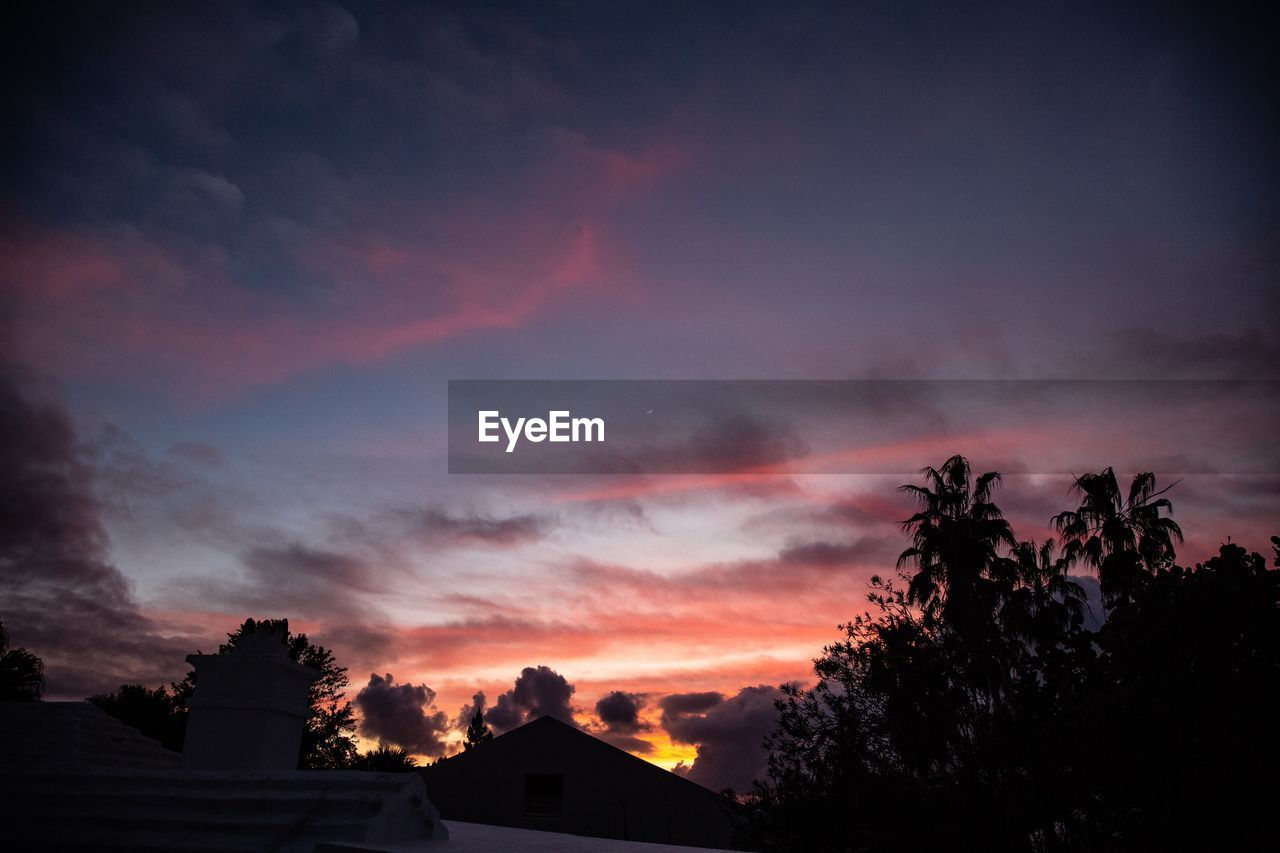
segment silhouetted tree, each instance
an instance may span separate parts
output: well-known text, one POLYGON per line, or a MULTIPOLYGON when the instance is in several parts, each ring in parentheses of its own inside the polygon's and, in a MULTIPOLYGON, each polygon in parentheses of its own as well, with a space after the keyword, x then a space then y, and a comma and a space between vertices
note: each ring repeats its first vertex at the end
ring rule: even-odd
POLYGON ((1147 471, 1133 477, 1127 496, 1122 493, 1113 469, 1109 467, 1099 473, 1082 475, 1076 479, 1073 489, 1081 498, 1078 509, 1060 513, 1051 520, 1063 538, 1065 556, 1070 564, 1081 562, 1098 571, 1105 603, 1109 606, 1129 600, 1151 572, 1171 564, 1175 556, 1173 541, 1183 541, 1181 529, 1172 519, 1161 515, 1161 510, 1172 511, 1172 503, 1161 496, 1168 489, 1156 490, 1156 477, 1147 471))
POLYGON ((353 769, 375 772, 409 772, 417 769, 417 761, 403 748, 381 745, 377 748, 363 753, 358 756, 352 765, 353 769))
POLYGON ((1000 627, 1009 635, 1040 646, 1055 644, 1069 629, 1079 628, 1084 619, 1085 591, 1068 577, 1069 560, 1056 554, 1056 541, 1049 539, 1038 547, 1034 541, 1019 542, 1012 550, 1011 557, 1019 583, 1000 608, 1000 627))
POLYGON ((1015 543, 1010 526, 991 499, 992 490, 1001 480, 997 472, 984 473, 971 483, 969 462, 957 454, 946 461, 939 469, 924 467, 925 485, 905 484, 900 489, 916 498, 920 510, 902 524, 913 542, 898 558, 898 566, 913 565, 916 570, 907 587, 908 602, 921 606, 927 615, 939 616, 956 625, 990 616, 1008 577, 998 551, 1015 543))
MULTIPOLYGON (((343 699, 349 681, 346 668, 338 665, 332 651, 322 646, 311 642, 306 634, 287 632, 285 642, 290 659, 319 671, 322 676, 312 684, 309 697, 311 713, 307 721, 302 743, 300 765, 304 769, 338 769, 350 767, 358 756, 353 736, 356 726, 351 703, 343 699)), ((191 670, 182 681, 174 685, 175 698, 184 708, 195 685, 195 673, 191 670)), ((228 641, 219 647, 218 654, 228 653, 237 644, 244 630, 243 624, 237 631, 228 635, 228 641)), ((257 620, 260 627, 280 626, 283 620, 257 620)))
POLYGON ((187 714, 174 695, 164 686, 152 689, 140 684, 123 684, 115 691, 88 697, 87 701, 149 737, 158 741, 166 748, 180 752, 183 747, 187 718, 187 714))
POLYGON ((469 750, 481 743, 492 740, 493 736, 492 730, 483 722, 483 708, 478 705, 469 723, 464 742, 464 749, 469 750))
MULTIPOLYGON (((1089 714, 1081 731, 1091 743, 1087 772, 1097 805, 1090 813, 1103 837, 1128 840, 1130 849, 1260 849, 1271 831, 1276 769, 1280 762, 1275 726, 1280 717, 1280 571, 1267 568, 1264 557, 1227 542, 1216 556, 1190 569, 1174 565, 1151 572, 1126 604, 1112 609, 1095 638, 1101 652, 1096 677, 1090 679, 1089 714)), ((1280 567, 1279 546, 1273 565, 1280 567)))
POLYGON ((1011 595, 1017 566, 1001 554, 1015 544, 1012 529, 992 500, 993 490, 1002 482, 999 472, 987 472, 972 480, 969 460, 955 454, 939 468, 927 467, 921 470, 925 485, 905 484, 899 490, 915 497, 919 510, 901 525, 911 537, 911 546, 900 554, 896 567, 913 566, 916 572, 908 576, 904 603, 918 608, 920 628, 931 635, 940 633, 960 635, 948 645, 952 664, 965 668, 967 676, 956 684, 971 692, 968 700, 986 706, 996 701, 1007 680, 1011 656, 1016 650, 994 626, 1001 608, 1011 595))
POLYGON ((44 685, 44 667, 41 659, 24 648, 10 648, 8 632, 0 620, 0 701, 38 701, 43 693, 44 685))
MULTIPOLYGON (((907 487, 921 508, 903 527, 914 539, 899 564, 917 569, 900 584, 873 577, 869 611, 842 628, 845 634, 816 660, 814 687, 784 686, 777 727, 768 740, 770 768, 748 803, 745 843, 764 850, 937 850, 1078 851, 1256 849, 1268 838, 1273 773, 1280 760, 1273 722, 1280 717, 1280 572, 1232 543, 1192 570, 1174 565, 1173 542, 1182 538, 1150 474, 1140 474, 1123 500, 1110 470, 1078 479, 1081 508, 1054 517, 1068 544, 1060 555, 1053 543, 1017 542, 989 497, 997 473, 970 480, 968 463, 956 456, 938 469, 924 469, 925 485, 907 487), (1082 592, 1066 571, 1080 561, 1110 572, 1108 618, 1096 633, 1083 629, 1082 592)), ((1280 568, 1280 538, 1273 541, 1280 568)))

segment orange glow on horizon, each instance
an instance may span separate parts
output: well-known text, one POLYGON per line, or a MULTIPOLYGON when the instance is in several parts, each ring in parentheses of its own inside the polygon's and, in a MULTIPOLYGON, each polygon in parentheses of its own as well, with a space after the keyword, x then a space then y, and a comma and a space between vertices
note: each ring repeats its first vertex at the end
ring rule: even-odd
POLYGON ((670 770, 682 763, 687 766, 692 764, 697 756, 697 748, 693 745, 677 743, 671 740, 665 731, 656 729, 651 732, 641 735, 641 739, 648 741, 654 748, 652 752, 646 754, 636 752, 630 753, 636 756, 665 769, 670 770))

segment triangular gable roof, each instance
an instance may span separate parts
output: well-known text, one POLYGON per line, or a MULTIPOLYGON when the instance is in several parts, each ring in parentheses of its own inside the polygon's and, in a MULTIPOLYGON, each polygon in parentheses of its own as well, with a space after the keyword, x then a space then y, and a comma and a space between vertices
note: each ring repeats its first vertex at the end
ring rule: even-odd
POLYGON ((689 786, 699 794, 720 797, 718 793, 702 785, 638 757, 607 742, 578 727, 549 715, 544 715, 472 748, 449 757, 444 762, 464 761, 480 753, 502 745, 509 746, 521 740, 533 738, 548 738, 578 739, 582 743, 590 743, 592 748, 607 756, 607 760, 629 762, 632 768, 641 772, 657 774, 676 783, 689 786))

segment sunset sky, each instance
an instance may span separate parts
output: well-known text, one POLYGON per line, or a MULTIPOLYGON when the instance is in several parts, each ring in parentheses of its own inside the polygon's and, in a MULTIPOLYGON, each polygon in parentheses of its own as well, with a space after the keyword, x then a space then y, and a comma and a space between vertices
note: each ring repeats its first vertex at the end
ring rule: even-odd
POLYGON ((1260 412, 1233 400, 1188 407, 1175 429, 1137 432, 1103 406, 1054 417, 1006 444, 1007 414, 994 410, 983 436, 948 433, 909 447, 851 434, 847 445, 902 472, 876 475, 468 476, 446 474, 446 382, 451 379, 1279 379, 1275 63, 1263 33, 1245 13, 1154 10, 1125 4, 392 3, 67 4, 14 16, 5 27, 5 177, 0 212, 6 471, 40 460, 71 470, 73 488, 46 507, 65 551, 57 573, 23 574, 18 549, 5 556, 0 612, 14 640, 47 660, 49 698, 79 698, 133 679, 155 685, 182 678, 186 652, 211 648, 246 617, 280 616, 334 650, 370 709, 431 701, 406 729, 363 730, 366 744, 392 735, 424 756, 457 746, 457 715, 482 690, 498 724, 548 710, 713 788, 749 780, 776 685, 810 679, 810 661, 864 605, 867 578, 892 572, 911 505, 894 487, 958 451, 1009 474, 997 498, 1023 538, 1045 538, 1050 515, 1071 506, 1068 472, 1154 465, 1187 535, 1182 560, 1203 560, 1228 538, 1258 550, 1277 529, 1280 471, 1274 451, 1253 471, 1224 473, 1196 455, 1212 442, 1231 445, 1260 412))

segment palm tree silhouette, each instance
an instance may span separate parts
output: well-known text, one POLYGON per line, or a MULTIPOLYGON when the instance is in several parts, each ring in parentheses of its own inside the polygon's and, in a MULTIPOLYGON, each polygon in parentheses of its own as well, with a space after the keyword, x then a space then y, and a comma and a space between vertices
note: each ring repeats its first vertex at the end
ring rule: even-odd
POLYGON ((955 454, 939 469, 923 468, 926 485, 902 485, 899 490, 915 496, 920 510, 901 524, 912 537, 912 546, 903 551, 896 562, 899 568, 910 563, 918 569, 908 584, 908 601, 921 607, 928 618, 942 618, 960 627, 978 620, 989 620, 1000 600, 1013 583, 1012 567, 998 555, 1001 547, 1013 548, 1015 542, 1011 527, 991 498, 992 489, 1002 480, 998 472, 986 472, 973 481, 968 460, 955 454))
POLYGON ((1000 623, 1011 635, 1031 643, 1038 648, 1083 624, 1085 591, 1067 576, 1070 563, 1066 557, 1057 554, 1057 543, 1051 537, 1039 546, 1033 541, 1021 541, 1013 548, 1010 559, 1016 568, 1018 584, 1000 610, 1000 623))
POLYGON ((1078 476, 1072 489, 1081 499, 1077 510, 1059 513, 1050 520, 1063 539, 1065 556, 1071 566, 1080 561, 1097 570, 1105 604, 1112 607, 1131 600, 1135 590, 1148 576, 1147 572, 1170 565, 1175 556, 1174 541, 1183 542, 1182 530, 1171 518, 1161 515, 1161 510, 1172 511, 1172 502, 1161 496, 1173 486, 1157 490, 1155 475, 1149 472, 1138 473, 1133 479, 1127 494, 1123 496, 1112 467, 1107 467, 1103 472, 1078 476))
POLYGON ((353 763, 353 769, 384 773, 401 772, 410 772, 418 768, 417 761, 405 749, 381 743, 376 749, 368 751, 360 755, 353 763))

